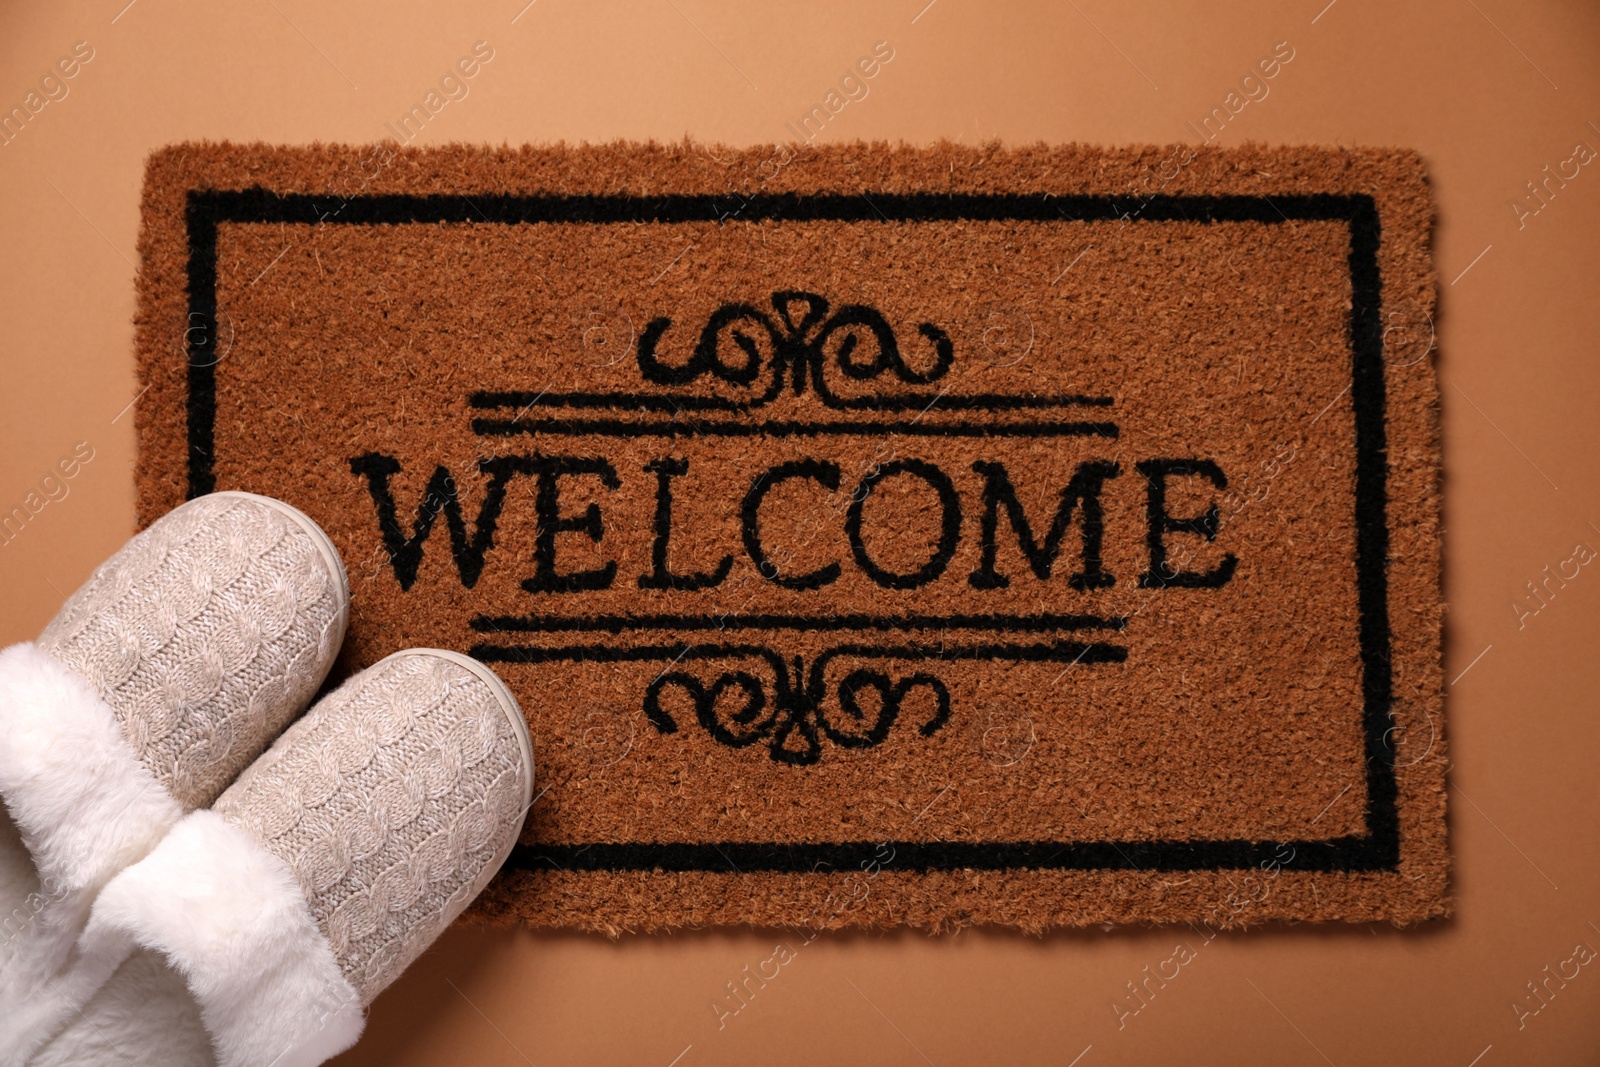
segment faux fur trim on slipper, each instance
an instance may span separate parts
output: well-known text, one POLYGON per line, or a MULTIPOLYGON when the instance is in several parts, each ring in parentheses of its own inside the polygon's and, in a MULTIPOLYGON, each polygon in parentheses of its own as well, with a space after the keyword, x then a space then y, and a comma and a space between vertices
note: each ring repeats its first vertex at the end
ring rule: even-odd
POLYGON ((138 946, 160 952, 184 979, 198 1007, 220 1067, 313 1067, 354 1044, 364 1028, 364 1009, 312 917, 300 887, 285 865, 245 832, 204 809, 187 815, 149 856, 112 879, 96 901, 72 971, 62 982, 64 995, 87 1000, 138 946))
POLYGON ((0 1063, 12 1052, 5 1044, 23 1018, 50 1017, 61 1010, 49 986, 82 929, 96 894, 115 873, 147 854, 182 815, 181 807, 141 764, 124 737, 115 714, 88 683, 30 642, 0 650, 0 795, 34 870, 31 889, 19 899, 0 902, 0 1051, 0 1063))

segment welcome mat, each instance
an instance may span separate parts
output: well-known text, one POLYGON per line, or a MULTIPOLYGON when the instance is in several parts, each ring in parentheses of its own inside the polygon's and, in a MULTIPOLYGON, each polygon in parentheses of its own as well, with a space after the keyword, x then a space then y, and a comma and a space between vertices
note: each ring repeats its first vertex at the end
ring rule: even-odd
POLYGON ((540 780, 521 844, 476 914, 611 931, 725 923, 1026 927, 1159 920, 1230 926, 1268 919, 1414 921, 1448 912, 1441 705, 1439 482, 1429 196, 1418 156, 1391 150, 788 147, 733 150, 685 144, 509 150, 177 145, 151 158, 142 202, 138 502, 143 523, 197 493, 240 488, 286 499, 322 523, 348 561, 354 600, 343 671, 412 645, 458 649, 494 666, 515 690, 532 727, 540 780))

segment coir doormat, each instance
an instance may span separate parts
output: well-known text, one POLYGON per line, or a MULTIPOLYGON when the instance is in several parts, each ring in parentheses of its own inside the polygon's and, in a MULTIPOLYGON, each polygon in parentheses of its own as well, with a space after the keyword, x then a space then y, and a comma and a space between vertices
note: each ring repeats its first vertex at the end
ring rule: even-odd
POLYGON ((1448 911, 1441 726, 1439 483, 1428 190, 1415 154, 1383 150, 712 148, 687 144, 507 150, 179 145, 151 159, 143 199, 138 496, 142 522, 198 493, 236 488, 283 497, 322 523, 347 559, 355 598, 343 670, 413 644, 459 649, 493 665, 517 692, 535 738, 539 788, 520 846, 477 914, 609 931, 721 923, 1026 927, 1159 920, 1227 926, 1268 919, 1416 921, 1448 911))

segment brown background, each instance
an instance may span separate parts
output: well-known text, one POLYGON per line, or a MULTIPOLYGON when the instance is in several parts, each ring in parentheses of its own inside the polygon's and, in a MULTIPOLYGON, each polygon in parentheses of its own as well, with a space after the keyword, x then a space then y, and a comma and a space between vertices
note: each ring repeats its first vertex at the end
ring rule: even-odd
POLYGON ((0 367, 0 506, 9 511, 80 440, 95 457, 0 555, 5 641, 33 637, 71 589, 133 529, 133 244, 143 155, 176 139, 367 142, 380 137, 479 39, 496 55, 414 143, 694 137, 737 144, 778 141, 878 39, 894 46, 894 58, 820 137, 1132 143, 1198 139, 1192 128, 1280 40, 1297 55, 1217 139, 1415 146, 1429 159, 1439 200, 1440 348, 1445 414, 1449 698, 1456 919, 1425 929, 1275 927, 1194 943, 1197 955, 1119 1032, 1111 1004, 1186 935, 1171 929, 1075 933, 1039 939, 976 930, 953 936, 826 934, 808 944, 783 931, 720 931, 622 939, 457 929, 375 1006, 368 1035, 348 1063, 701 1063, 814 1061, 1116 1063, 1587 1063, 1600 1051, 1600 973, 1587 966, 1519 1029, 1513 1003, 1581 942, 1600 948, 1596 823, 1593 635, 1600 620, 1600 574, 1587 567, 1520 623, 1513 605, 1536 576, 1600 540, 1595 463, 1594 250, 1600 231, 1600 173, 1588 166, 1522 227, 1507 202, 1582 141, 1600 147, 1600 13, 1587 6, 1456 0, 1395 8, 1362 0, 1121 8, 1103 1, 1006 8, 954 0, 872 6, 814 5, 761 14, 689 0, 597 8, 568 2, 350 5, 332 13, 300 0, 247 0, 224 15, 205 5, 116 0, 9 10, 0 19, 0 108, 10 109, 81 39, 95 56, 0 154, 0 367), (720 1030, 709 1003, 786 939, 795 957, 720 1030))

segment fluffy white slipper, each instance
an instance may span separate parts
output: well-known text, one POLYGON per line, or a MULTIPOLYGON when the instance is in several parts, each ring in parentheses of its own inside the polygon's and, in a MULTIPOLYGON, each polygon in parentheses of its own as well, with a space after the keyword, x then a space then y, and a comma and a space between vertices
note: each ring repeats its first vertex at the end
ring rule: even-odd
POLYGON ((119 871, 147 854, 187 811, 209 804, 315 694, 341 643, 349 609, 345 572, 331 543, 310 519, 285 504, 248 494, 224 492, 185 503, 135 537, 75 592, 38 641, 0 650, 0 798, 17 833, 0 832, 1 915, 11 917, 0 943, 0 1063, 16 1061, 81 1004, 60 995, 57 980, 99 890, 119 871))
POLYGON ((180 975, 170 969, 161 954, 143 949, 129 958, 100 992, 88 1001, 62 1034, 39 1050, 29 1061, 29 1067, 142 1067, 159 1064, 163 1067, 215 1067, 215 1060, 197 1009, 180 975))
POLYGON ((155 950, 182 976, 221 1067, 315 1065, 351 1046, 362 1032, 366 1007, 459 915, 507 859, 532 797, 533 763, 527 727, 512 695, 488 668, 456 653, 415 649, 390 657, 345 683, 294 724, 214 805, 184 817, 151 854, 113 878, 97 899, 71 970, 60 979, 63 995, 87 1003, 137 949, 155 950))

